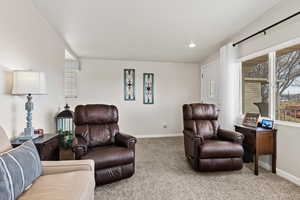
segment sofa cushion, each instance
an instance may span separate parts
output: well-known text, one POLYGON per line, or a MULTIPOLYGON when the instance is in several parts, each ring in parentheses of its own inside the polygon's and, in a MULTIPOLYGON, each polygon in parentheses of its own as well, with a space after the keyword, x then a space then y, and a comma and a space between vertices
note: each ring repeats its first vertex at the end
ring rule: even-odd
POLYGON ((76 172, 62 173, 42 176, 35 181, 30 189, 25 192, 18 200, 90 200, 94 195, 95 182, 94 181, 94 171, 74 171, 76 172))
POLYGON ((42 170, 40 158, 36 148, 32 141, 27 141, 20 146, 16 148, 6 152, 2 153, 0 157, 0 192, 1 194, 0 199, 7 200, 13 200, 17 198, 27 187, 31 185, 33 181, 37 179, 41 174, 42 170))
POLYGON ((10 141, 3 128, 0 125, 0 153, 8 150, 12 148, 10 141))
POLYGON ((122 147, 120 147, 112 145, 108 145, 108 146, 97 147, 88 152, 85 156, 81 157, 81 159, 91 159, 95 161, 95 169, 102 169, 115 166, 127 164, 132 163, 134 160, 134 153, 132 150, 122 147))
POLYGON ((200 146, 200 158, 223 158, 238 157, 242 157, 243 155, 243 147, 239 144, 226 141, 214 140, 205 140, 205 142, 204 144, 200 146))

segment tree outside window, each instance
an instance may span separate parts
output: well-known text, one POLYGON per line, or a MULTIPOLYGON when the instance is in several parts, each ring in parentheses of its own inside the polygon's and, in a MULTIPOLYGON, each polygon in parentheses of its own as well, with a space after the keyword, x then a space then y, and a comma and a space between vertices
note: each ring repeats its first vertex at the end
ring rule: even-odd
POLYGON ((264 117, 268 117, 269 115, 269 78, 268 80, 269 74, 269 69, 268 54, 263 56, 259 57, 246 61, 242 63, 242 70, 243 92, 242 90, 243 96, 243 114, 248 112, 253 113, 260 113, 260 115, 264 117))
POLYGON ((291 47, 276 52, 276 74, 277 78, 276 105, 276 119, 285 121, 300 122, 300 45, 295 46, 291 47))

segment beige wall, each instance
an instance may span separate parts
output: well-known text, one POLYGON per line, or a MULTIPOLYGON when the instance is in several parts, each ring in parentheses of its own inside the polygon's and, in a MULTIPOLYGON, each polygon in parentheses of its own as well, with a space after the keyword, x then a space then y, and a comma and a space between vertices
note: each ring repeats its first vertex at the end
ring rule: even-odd
POLYGON ((220 57, 220 53, 221 52, 217 51, 213 53, 200 62, 200 65, 203 65, 208 64, 214 62, 218 62, 220 57))
MULTIPOLYGON (((297 127, 282 125, 277 125, 278 130, 277 145, 278 143, 277 163, 278 173, 286 177, 289 176, 290 180, 293 180, 300 185, 300 158, 299 160, 300 150, 299 145, 300 137, 299 126, 297 127)), ((251 54, 299 37, 300 37, 300 18, 299 16, 275 28, 270 31, 268 31, 266 36, 263 35, 257 36, 242 44, 237 47, 239 57, 243 57, 251 54)), ((281 2, 251 24, 249 25, 233 38, 230 41, 237 41, 256 32, 261 29, 270 25, 286 17, 299 11, 300 4, 300 0, 290 0, 281 2)), ((200 63, 204 63, 211 58, 215 58, 218 53, 214 53, 200 63)), ((270 158, 266 157, 261 160, 270 164, 270 158)), ((224 43, 229 42, 229 41, 224 41, 224 43)))
POLYGON ((48 132, 54 130, 54 116, 58 109, 59 105, 63 103, 63 77, 64 55, 64 43, 55 33, 48 24, 38 13, 31 1, 9 0, 1 0, 0 3, 0 90, 0 108, 1 112, 0 119, 0 125, 3 126, 7 133, 10 137, 19 135, 25 126, 25 115, 24 104, 27 98, 19 96, 13 96, 10 94, 11 82, 11 71, 15 69, 31 69, 45 72, 47 77, 48 95, 44 96, 34 96, 33 100, 35 104, 35 109, 33 115, 33 124, 35 128, 43 128, 48 132))
POLYGON ((277 155, 278 159, 277 168, 278 168, 287 172, 293 175, 299 179, 300 179, 300 161, 299 157, 300 151, 299 145, 300 137, 299 127, 294 127, 279 125, 277 126, 278 130, 278 138, 277 136, 278 151, 277 155))
POLYGON ((82 60, 82 69, 79 73, 79 98, 71 103, 71 105, 94 103, 114 104, 119 108, 120 120, 119 124, 122 131, 127 132, 133 135, 137 136, 174 135, 182 132, 182 107, 183 103, 200 102, 200 67, 196 64, 171 63, 149 62, 121 61, 99 60, 94 59, 86 60, 82 60), (136 101, 124 101, 123 90, 123 69, 132 68, 136 69, 136 101), (147 72, 154 73, 154 105, 143 105, 143 73, 147 72), (162 127, 167 124, 167 128, 162 127))

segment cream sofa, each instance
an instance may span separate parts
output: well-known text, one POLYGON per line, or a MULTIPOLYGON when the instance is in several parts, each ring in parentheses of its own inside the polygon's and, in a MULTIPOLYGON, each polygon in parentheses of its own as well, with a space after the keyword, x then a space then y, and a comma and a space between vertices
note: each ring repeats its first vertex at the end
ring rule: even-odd
MULTIPOLYGON (((32 184, 32 186, 19 197, 18 200, 93 200, 94 198, 95 181, 94 178, 94 160, 81 160, 79 161, 42 161, 43 170, 43 174, 32 184)), ((4 152, 11 149, 10 141, 2 128, 0 126, 0 153, 4 152)))

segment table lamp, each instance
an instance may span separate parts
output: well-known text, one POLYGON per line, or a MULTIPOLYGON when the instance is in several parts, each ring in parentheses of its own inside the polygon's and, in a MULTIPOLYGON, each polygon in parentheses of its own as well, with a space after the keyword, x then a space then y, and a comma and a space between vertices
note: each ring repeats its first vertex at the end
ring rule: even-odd
POLYGON ((25 109, 27 112, 26 122, 27 121, 26 127, 24 130, 24 134, 20 135, 20 139, 24 140, 33 139, 37 137, 38 137, 38 135, 34 133, 34 129, 32 126, 32 114, 33 108, 32 95, 41 95, 46 94, 46 85, 45 74, 41 72, 29 71, 14 71, 13 74, 13 85, 12 94, 15 95, 27 95, 27 101, 25 104, 25 109))

